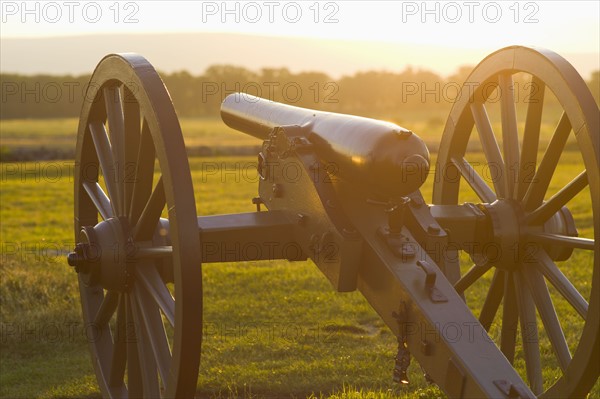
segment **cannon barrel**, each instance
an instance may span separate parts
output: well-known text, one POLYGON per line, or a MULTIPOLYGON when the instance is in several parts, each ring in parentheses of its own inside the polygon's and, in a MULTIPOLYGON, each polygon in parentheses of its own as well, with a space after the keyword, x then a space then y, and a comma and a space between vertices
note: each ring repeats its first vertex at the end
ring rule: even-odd
POLYGON ((279 103, 242 93, 235 93, 226 97, 221 106, 221 118, 230 127, 265 141, 275 127, 295 125, 302 126, 307 133, 306 137, 314 145, 316 154, 322 162, 328 165, 327 170, 346 181, 357 181, 364 187, 369 187, 372 193, 387 200, 416 191, 425 180, 429 170, 429 152, 424 142, 413 132, 389 122, 350 115, 332 113, 301 108, 279 103))

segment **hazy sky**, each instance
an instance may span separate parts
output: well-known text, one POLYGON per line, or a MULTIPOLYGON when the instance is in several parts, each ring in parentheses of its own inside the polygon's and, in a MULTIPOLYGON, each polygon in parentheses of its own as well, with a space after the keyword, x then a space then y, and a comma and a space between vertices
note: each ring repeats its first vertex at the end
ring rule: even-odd
POLYGON ((227 63, 253 68, 286 66, 293 70, 320 70, 335 76, 373 69, 402 70, 408 65, 429 69, 447 76, 463 65, 474 65, 491 52, 507 45, 520 44, 548 48, 564 56, 587 78, 591 72, 600 69, 600 1, 372 1, 114 1, 0 1, 1 23, 0 69, 5 72, 36 73, 88 73, 103 55, 111 52, 132 51, 144 54, 165 71, 186 69, 197 72, 212 64, 227 63), (247 34, 246 39, 212 42, 205 39, 181 41, 171 35, 159 35, 169 33, 211 32, 247 34), (308 38, 314 41, 281 41, 279 46, 255 36, 308 38), (117 33, 158 33, 143 43, 143 36, 97 36, 117 33), (96 35, 78 42, 53 40, 56 36, 68 36, 96 35), (31 38, 27 42, 11 40, 15 38, 31 38), (335 39, 315 42, 320 38, 335 39))
POLYGON ((600 32, 599 26, 600 10, 598 1, 510 1, 501 1, 256 1, 245 2, 237 1, 80 1, 1 1, 2 19, 1 37, 27 37, 100 33, 186 32, 201 31, 247 33, 282 36, 301 36, 432 44, 450 47, 475 48, 496 48, 511 44, 520 43, 550 47, 556 51, 583 52, 598 52, 600 32))

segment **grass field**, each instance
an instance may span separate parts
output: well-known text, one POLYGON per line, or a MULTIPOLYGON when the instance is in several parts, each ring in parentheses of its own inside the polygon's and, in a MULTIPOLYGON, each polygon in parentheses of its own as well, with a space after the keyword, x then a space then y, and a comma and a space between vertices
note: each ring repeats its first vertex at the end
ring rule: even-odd
MULTIPOLYGON (((228 395, 266 394, 278 396, 324 394, 356 388, 385 392, 394 388, 391 379, 395 340, 359 294, 335 294, 325 279, 311 263, 253 262, 244 264, 205 265, 206 326, 201 376, 199 380, 200 392, 228 395)), ((24 180, 10 176, 4 164, 2 179, 2 282, 0 286, 2 333, 0 391, 2 397, 98 397, 81 321, 76 276, 64 260, 64 254, 72 247, 72 181, 70 175, 27 174, 24 180)), ((250 200, 256 189, 252 182, 222 181, 217 175, 205 182, 200 173, 194 172, 199 214, 253 211, 250 200)), ((201 171, 203 162, 231 165, 254 162, 254 158, 197 158, 191 160, 193 170, 201 171)), ((69 170, 70 162, 59 161, 54 163, 22 164, 22 168, 46 170, 69 170)), ((437 389, 427 387, 417 378, 415 385, 435 396, 437 389)))
MULTIPOLYGON (((20 160, 42 160, 67 159, 74 158, 74 145, 76 138, 78 123, 78 118, 68 118, 64 119, 2 120, 2 140, 0 144, 0 155, 9 161, 20 160)), ((252 137, 238 132, 227 127, 218 118, 188 118, 181 121, 182 129, 185 133, 186 145, 191 155, 249 154, 249 149, 259 146, 260 142, 252 137)))
MULTIPOLYGON (((397 341, 358 292, 338 295, 311 262, 290 263, 281 261, 216 264, 204 264, 205 329, 198 394, 204 397, 303 397, 367 398, 404 397, 436 398, 444 396, 436 386, 427 384, 417 363, 413 361, 410 369, 411 385, 401 389, 391 381, 397 341)), ((86 343, 86 333, 81 320, 76 275, 66 263, 65 254, 73 248, 72 160, 1 163, 0 212, 1 259, 0 278, 0 398, 99 398, 86 343)), ((256 176, 250 173, 202 175, 207 163, 230 171, 255 162, 255 157, 194 157, 190 159, 198 211, 201 215, 254 211, 250 199, 256 195, 256 176)), ((70 120, 2 122, 2 145, 12 148, 27 139, 30 144, 72 145, 77 122, 70 120)), ((188 146, 253 146, 258 144, 255 140, 228 130, 216 121, 184 120, 182 124, 188 146)), ((577 251, 568 262, 565 273, 585 296, 589 294, 591 270, 589 256, 577 251)), ((592 226, 589 194, 576 196, 571 208, 583 236, 589 237, 592 226)), ((582 321, 568 314, 567 304, 551 291, 570 345, 577 344, 582 321)), ((557 189, 583 169, 577 153, 566 153, 550 191, 557 189)), ((546 383, 550 384, 560 374, 548 343, 542 350, 546 383)), ((473 290, 467 299, 476 310, 483 297, 490 273, 473 290)), ((425 199, 430 201, 433 179, 432 175, 422 189, 425 199)), ((589 397, 600 397, 600 389, 597 383, 589 397)), ((432 127, 440 121, 421 122, 421 128, 432 127)), ((517 361, 516 368, 525 376, 523 361, 517 361)), ((439 141, 440 126, 436 134, 425 139, 439 141)), ((473 199, 465 189, 462 199, 473 199)), ((495 326, 490 336, 498 336, 495 326)))
MULTIPOLYGON (((63 119, 24 119, 2 120, 0 130, 1 137, 0 146, 0 161, 9 162, 27 160, 57 160, 74 158, 74 147, 78 125, 78 118, 67 118, 63 119)), ((206 117, 202 118, 181 118, 181 125, 189 156, 251 155, 262 144, 257 139, 229 128, 217 117, 206 117)), ((390 121, 414 131, 424 140, 431 152, 437 152, 447 115, 447 110, 421 110, 421 111, 378 116, 378 118, 390 121)), ((547 142, 560 114, 552 103, 544 108, 543 126, 540 139, 547 142)), ((488 109, 494 128, 500 132, 500 111, 497 104, 491 104, 488 109)), ((523 104, 516 109, 524 113, 523 104)), ((571 143, 571 149, 577 148, 571 143)))
MULTIPOLYGON (((69 159, 74 157, 74 146, 78 125, 78 118, 67 118, 65 119, 29 119, 3 120, 1 129, 2 139, 0 143, 0 155, 5 161, 69 159)), ((182 118, 181 125, 189 155, 248 155, 261 144, 257 139, 229 128, 218 118, 182 118)), ((426 141, 430 150, 436 150, 440 135, 445 121, 441 115, 423 120, 421 115, 410 115, 410 118, 391 118, 397 123, 403 126, 409 126, 426 141)))

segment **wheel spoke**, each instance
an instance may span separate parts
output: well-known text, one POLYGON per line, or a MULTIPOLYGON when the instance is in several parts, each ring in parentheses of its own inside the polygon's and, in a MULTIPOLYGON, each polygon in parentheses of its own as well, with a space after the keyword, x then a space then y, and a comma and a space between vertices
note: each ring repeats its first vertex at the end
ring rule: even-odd
POLYGON ((480 322, 487 332, 489 331, 503 297, 505 273, 503 271, 496 269, 492 278, 492 280, 479 317, 480 322))
MULTIPOLYGON (((125 150, 124 155, 125 159, 124 170, 124 209, 129 217, 131 223, 131 207, 136 178, 136 170, 140 141, 140 109, 138 104, 130 90, 125 86, 123 86, 123 104, 124 124, 125 138, 124 136, 125 150)), ((153 167, 151 169, 153 173, 153 167)))
POLYGON ((84 181, 83 186, 90 199, 91 199, 102 218, 106 220, 114 216, 110 200, 106 195, 98 183, 96 182, 84 181))
POLYGON ((492 265, 490 263, 486 263, 482 265, 475 264, 460 278, 454 286, 455 290, 460 293, 464 292, 464 290, 468 288, 486 273, 490 269, 492 265))
MULTIPOLYGON (((457 248, 447 248, 445 252, 445 256, 443 256, 440 262, 440 266, 442 269, 449 283, 454 285, 459 280, 461 276, 459 260, 459 252, 457 248)), ((464 294, 460 294, 461 298, 465 300, 464 294)))
POLYGON ((558 164, 561 155, 571 130, 571 125, 566 113, 564 111, 554 133, 531 183, 528 188, 524 197, 525 210, 530 211, 540 206, 546 194, 552 177, 558 164))
POLYGON ((546 331, 558 360, 560 366, 563 373, 566 372, 568 366, 571 360, 571 356, 563 331, 561 327, 551 298, 547 286, 541 273, 536 269, 525 267, 522 272, 526 282, 532 294, 534 302, 537 308, 546 331))
POLYGON ((171 325, 174 326, 175 310, 175 302, 169 291, 163 282, 155 266, 151 266, 149 267, 138 267, 136 270, 136 276, 139 282, 154 299, 171 325))
POLYGON ((139 144, 134 180, 131 204, 130 209, 130 222, 132 226, 136 224, 152 192, 152 185, 154 173, 155 153, 155 148, 147 122, 144 120, 139 144))
POLYGON ((117 216, 125 216, 124 207, 124 188, 125 148, 125 130, 122 102, 121 93, 119 87, 115 86, 108 86, 103 89, 106 110, 108 130, 113 157, 115 163, 116 183, 116 187, 118 191, 118 201, 115 205, 118 210, 117 216))
POLYGON ((544 251, 539 251, 534 255, 536 260, 535 265, 539 270, 551 283, 557 290, 585 320, 587 316, 588 303, 579 292, 544 251))
MULTIPOLYGON (((477 128, 484 153, 488 163, 488 167, 493 167, 494 169, 502 174, 504 170, 504 162, 489 119, 484 104, 480 103, 471 103, 471 109, 475 124, 477 128)), ((498 176, 494 176, 493 181, 496 193, 502 198, 506 198, 505 187, 502 179, 499 179, 498 176)))
POLYGON ((162 179, 162 175, 158 181, 135 227, 133 236, 135 241, 145 241, 151 239, 159 220, 166 202, 162 179))
POLYGON ((136 329, 137 347, 141 369, 141 373, 144 397, 153 398, 159 398, 160 394, 157 371, 156 363, 153 356, 147 332, 140 308, 136 290, 132 290, 130 294, 131 305, 134 323, 136 329))
POLYGON ((518 181, 519 161, 520 154, 519 151, 519 141, 517 129, 517 121, 514 96, 514 86, 511 74, 500 74, 498 80, 501 97, 501 110, 502 130, 504 158, 504 176, 506 195, 509 198, 515 198, 515 185, 518 181))
POLYGON ((156 303, 143 286, 138 286, 135 289, 139 307, 154 356, 163 385, 167 384, 171 360, 171 354, 162 318, 158 307, 156 303))
POLYGON ((111 147, 105 127, 101 122, 90 122, 89 128, 96 151, 110 200, 114 215, 118 215, 117 203, 119 202, 118 198, 119 192, 117 188, 117 180, 114 160, 111 147))
POLYGON ((583 171, 574 179, 548 200, 548 201, 544 203, 526 217, 526 222, 530 224, 540 224, 546 221, 556 213, 588 185, 588 180, 586 171, 583 171))
POLYGON ((541 122, 545 91, 545 83, 533 75, 530 84, 530 90, 528 98, 528 102, 521 154, 517 191, 517 199, 521 200, 525 194, 528 185, 532 180, 536 170, 539 141, 539 136, 541 128, 541 122))
POLYGON ((501 342, 500 347, 502 352, 512 365, 514 358, 516 344, 516 340, 519 316, 519 312, 516 299, 515 287, 513 277, 514 273, 509 272, 505 274, 503 307, 501 333, 501 342))
POLYGON ((123 385, 124 376, 127 358, 127 339, 126 314, 125 295, 121 295, 118 303, 115 330, 113 336, 113 347, 111 361, 111 365, 109 377, 109 385, 113 387, 123 385))
POLYGON ((453 157, 451 161, 457 168, 463 177, 478 196, 483 202, 490 203, 494 202, 496 199, 496 195, 466 159, 460 159, 453 157))
POLYGON ((526 366, 527 375, 531 389, 537 396, 543 391, 543 380, 541 366, 541 360, 539 348, 539 340, 535 307, 531 294, 523 280, 520 272, 513 273, 515 290, 519 312, 520 324, 523 350, 526 366))
POLYGON ((587 250, 595 250, 595 240, 587 238, 566 236, 557 234, 546 233, 540 232, 528 232, 528 238, 533 241, 548 245, 582 249, 587 250))
POLYGON ((94 326, 99 327, 105 326, 109 322, 117 307, 119 303, 120 294, 117 291, 111 290, 107 291, 105 296, 100 307, 97 312, 94 321, 94 326))
POLYGON ((129 397, 134 398, 143 398, 143 389, 142 374, 139 354, 138 349, 138 342, 141 338, 136 325, 132 308, 134 304, 130 294, 126 294, 126 311, 127 319, 126 326, 127 334, 126 343, 127 365, 128 391, 129 397))

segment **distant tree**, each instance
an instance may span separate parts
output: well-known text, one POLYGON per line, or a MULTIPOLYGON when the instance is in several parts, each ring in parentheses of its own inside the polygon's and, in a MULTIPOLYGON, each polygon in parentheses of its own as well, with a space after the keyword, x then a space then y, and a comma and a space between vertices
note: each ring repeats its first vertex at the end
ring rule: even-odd
MULTIPOLYGON (((240 91, 277 101, 298 106, 400 121, 407 115, 416 115, 426 117, 430 114, 436 117, 447 114, 460 86, 465 81, 472 70, 471 66, 462 66, 456 72, 445 79, 430 71, 408 67, 401 72, 379 71, 363 71, 335 80, 326 74, 316 71, 293 73, 288 68, 264 68, 256 72, 234 65, 212 65, 201 75, 193 75, 186 71, 161 74, 179 115, 184 117, 217 116, 222 101, 228 94, 240 91)), ((71 76, 0 74, 1 96, 0 119, 78 117, 90 77, 89 75, 71 76)), ((514 75, 515 95, 519 103, 519 112, 524 111, 529 94, 531 77, 525 74, 514 75)), ((596 101, 600 101, 600 71, 594 71, 587 83, 596 101)), ((544 102, 552 107, 559 107, 555 96, 547 89, 544 102)))
POLYGON ((202 110, 201 104, 197 100, 197 92, 200 87, 200 83, 197 77, 192 76, 188 71, 180 71, 170 74, 162 74, 163 80, 171 95, 174 104, 177 111, 180 116, 194 116, 199 114, 202 110))
POLYGON ((90 77, 89 75, 77 76, 65 75, 61 76, 41 75, 0 74, 1 98, 0 119, 15 118, 58 118, 78 116, 90 77))
POLYGON ((459 85, 462 85, 467 79, 467 78, 470 74, 474 68, 472 65, 462 65, 464 66, 460 66, 456 72, 448 77, 448 78, 444 80, 448 83, 455 83, 459 85))

